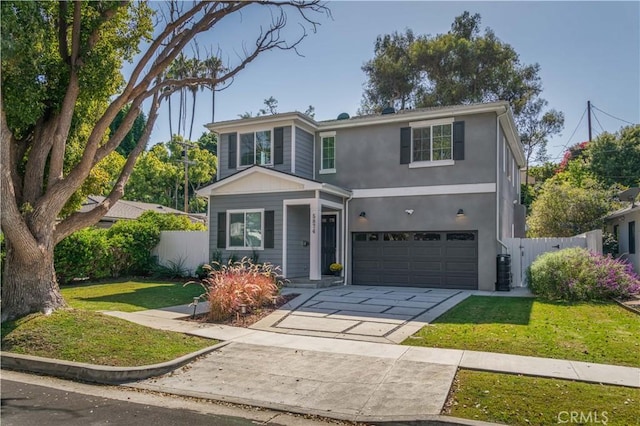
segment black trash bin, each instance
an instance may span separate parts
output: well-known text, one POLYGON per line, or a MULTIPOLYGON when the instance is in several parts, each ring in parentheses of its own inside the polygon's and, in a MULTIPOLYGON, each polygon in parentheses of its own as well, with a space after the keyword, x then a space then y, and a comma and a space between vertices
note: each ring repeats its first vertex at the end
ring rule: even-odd
POLYGON ((508 254, 499 254, 497 257, 497 272, 496 291, 510 291, 512 279, 511 278, 511 256, 508 254))

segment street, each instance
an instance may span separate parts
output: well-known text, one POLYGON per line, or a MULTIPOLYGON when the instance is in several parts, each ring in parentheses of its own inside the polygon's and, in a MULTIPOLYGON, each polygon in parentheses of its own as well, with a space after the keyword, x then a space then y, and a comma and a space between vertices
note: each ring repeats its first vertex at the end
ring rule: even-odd
POLYGON ((268 410, 218 404, 206 401, 179 398, 168 395, 151 394, 112 386, 91 385, 2 370, 1 387, 1 406, 0 419, 3 426, 58 425, 72 426, 101 425, 151 425, 156 426, 187 425, 206 425, 239 426, 259 424, 305 426, 328 424, 323 421, 303 418, 268 410))

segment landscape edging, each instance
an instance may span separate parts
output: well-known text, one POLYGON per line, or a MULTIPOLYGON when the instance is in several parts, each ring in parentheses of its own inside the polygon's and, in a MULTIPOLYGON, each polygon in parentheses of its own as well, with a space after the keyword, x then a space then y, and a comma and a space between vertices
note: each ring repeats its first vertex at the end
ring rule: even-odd
POLYGON ((180 367, 196 358, 210 353, 230 343, 231 342, 222 342, 217 344, 163 363, 132 367, 122 367, 106 366, 47 358, 43 357, 0 351, 1 367, 12 370, 43 374, 63 378, 103 384, 116 384, 147 379, 151 377, 163 375, 180 367))

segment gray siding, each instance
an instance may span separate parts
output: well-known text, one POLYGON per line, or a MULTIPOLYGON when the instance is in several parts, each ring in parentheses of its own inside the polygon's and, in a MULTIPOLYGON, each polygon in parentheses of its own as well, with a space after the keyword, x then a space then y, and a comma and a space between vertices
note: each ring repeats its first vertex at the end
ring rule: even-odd
MULTIPOLYGON (((219 151, 218 162, 220 170, 220 180, 235 173, 239 170, 245 169, 246 167, 231 169, 228 168, 228 164, 229 142, 227 133, 222 133, 218 146, 219 151)), ((291 172, 291 142, 292 130, 290 126, 284 128, 283 137, 283 164, 274 165, 273 168, 280 171, 291 172)), ((273 137, 273 129, 271 129, 272 133, 272 139, 273 137)), ((242 131, 237 132, 242 134, 242 131)))
MULTIPOLYGON (((495 182, 496 130, 496 113, 487 113, 452 117, 457 121, 465 121, 465 159, 458 161, 452 166, 417 168, 409 168, 407 164, 400 164, 400 129, 409 126, 409 121, 403 123, 376 125, 336 130, 336 174, 316 174, 317 180, 352 189, 437 185, 479 183, 488 183, 495 182)), ((320 144, 315 145, 316 158, 320 158, 320 144)), ((332 130, 328 128, 322 132, 332 130)), ((320 164, 316 164, 317 171, 320 164)))
POLYGON ((518 198, 519 190, 518 185, 519 175, 519 171, 516 167, 514 172, 515 159, 511 150, 507 143, 505 151, 505 143, 503 140, 504 131, 500 125, 499 132, 499 154, 498 173, 499 177, 498 181, 499 195, 499 218, 500 222, 499 235, 501 240, 515 236, 516 231, 515 226, 516 221, 514 205, 518 205, 520 201, 518 198), (511 173, 510 180, 508 174, 511 173), (505 159, 505 152, 506 154, 506 162, 505 159))
POLYGON ((310 245, 303 246, 303 241, 309 242, 310 236, 310 209, 308 205, 293 205, 288 207, 287 216, 287 238, 288 242, 287 251, 287 278, 305 277, 309 277, 310 257, 310 245))
MULTIPOLYGON (((217 249, 217 228, 218 213, 234 209, 254 209, 261 208, 274 211, 274 248, 270 249, 258 250, 259 262, 269 262, 275 265, 282 265, 283 204, 283 200, 288 199, 310 198, 314 196, 314 193, 309 191, 301 191, 299 192, 256 194, 250 196, 244 195, 230 195, 226 196, 210 197, 210 215, 209 237, 210 245, 209 258, 217 249)), ((230 255, 234 254, 239 258, 245 256, 250 257, 252 254, 251 250, 232 250, 220 249, 222 253, 223 261, 226 262, 230 255)))
POLYGON ((220 180, 236 172, 236 169, 229 169, 228 166, 229 141, 228 134, 221 134, 218 143, 218 158, 219 176, 219 180, 220 180))
MULTIPOLYGON (((439 231, 478 230, 478 285, 480 290, 494 290, 496 277, 495 259, 498 251, 495 228, 495 213, 496 209, 495 194, 464 194, 462 195, 444 195, 405 197, 389 197, 354 199, 349 203, 349 232, 414 231, 439 231), (457 217, 456 212, 461 208, 465 213, 465 217, 457 217), (405 213, 405 209, 413 209, 414 213, 410 215, 405 213), (366 219, 360 218, 359 215, 363 210, 366 214, 366 219)), ((349 258, 348 264, 351 265, 351 248, 347 254, 349 258)))
POLYGON ((296 127, 296 142, 295 174, 309 179, 313 179, 313 158, 314 136, 298 127, 296 127))
POLYGON ((274 165, 274 169, 285 172, 290 173, 291 171, 291 158, 292 131, 292 127, 288 126, 284 127, 283 138, 283 164, 274 165))
POLYGON ((320 192, 320 198, 323 200, 330 201, 335 203, 342 204, 344 203, 344 199, 341 197, 334 195, 322 192, 320 192))

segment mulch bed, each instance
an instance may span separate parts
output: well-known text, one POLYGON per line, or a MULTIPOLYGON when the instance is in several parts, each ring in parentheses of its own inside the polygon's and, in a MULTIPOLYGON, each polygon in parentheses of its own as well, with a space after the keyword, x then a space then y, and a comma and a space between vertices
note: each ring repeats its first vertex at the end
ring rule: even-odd
POLYGON ((220 324, 247 328, 264 318, 298 296, 300 294, 289 294, 285 295, 280 295, 275 304, 258 308, 250 311, 244 315, 239 313, 233 315, 227 319, 222 321, 207 321, 207 314, 198 315, 194 318, 188 317, 184 320, 220 324))

